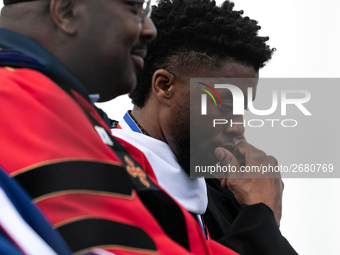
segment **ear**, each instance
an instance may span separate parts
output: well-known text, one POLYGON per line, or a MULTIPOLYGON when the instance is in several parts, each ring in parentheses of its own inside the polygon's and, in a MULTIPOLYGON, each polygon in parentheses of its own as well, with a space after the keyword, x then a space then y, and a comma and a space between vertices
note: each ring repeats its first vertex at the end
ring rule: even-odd
POLYGON ((169 107, 171 103, 171 99, 175 98, 174 97, 175 89, 176 82, 175 84, 176 77, 173 74, 168 71, 164 69, 159 69, 153 74, 152 81, 152 92, 157 99, 163 104, 169 107))
POLYGON ((60 28, 61 30, 67 34, 72 35, 76 33, 77 31, 75 19, 76 13, 75 8, 74 8, 77 1, 75 0, 51 0, 50 2, 50 6, 49 8, 51 17, 56 26, 60 28))

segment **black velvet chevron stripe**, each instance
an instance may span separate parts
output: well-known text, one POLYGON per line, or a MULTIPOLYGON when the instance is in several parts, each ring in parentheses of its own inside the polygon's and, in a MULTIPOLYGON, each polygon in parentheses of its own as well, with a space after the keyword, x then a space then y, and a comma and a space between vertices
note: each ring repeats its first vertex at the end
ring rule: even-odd
POLYGON ((76 252, 93 247, 104 246, 121 246, 129 248, 148 250, 153 253, 157 250, 154 242, 143 230, 137 227, 117 222, 101 219, 90 218, 81 220, 64 225, 58 228, 57 229, 71 248, 72 252, 76 252))
POLYGON ((34 1, 36 0, 4 0, 4 5, 12 4, 22 2, 34 1))
POLYGON ((16 180, 20 183, 31 196, 33 199, 54 192, 69 190, 85 190, 106 192, 122 194, 123 195, 131 195, 132 189, 132 185, 128 175, 124 168, 117 166, 98 162, 80 161, 68 161, 42 166, 15 176, 16 180))
POLYGON ((162 191, 156 191, 150 190, 148 191, 138 192, 139 196, 145 205, 161 225, 163 229, 167 234, 172 239, 181 245, 185 248, 190 251, 186 222, 183 214, 179 206, 167 195, 162 191), (157 203, 154 202, 157 201, 157 203), (171 215, 171 217, 168 216, 171 215))

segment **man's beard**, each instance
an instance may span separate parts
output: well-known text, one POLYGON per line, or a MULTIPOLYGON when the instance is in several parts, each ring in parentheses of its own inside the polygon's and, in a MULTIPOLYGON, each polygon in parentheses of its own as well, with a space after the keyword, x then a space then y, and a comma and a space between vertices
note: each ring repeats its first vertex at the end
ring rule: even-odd
POLYGON ((183 138, 177 137, 174 140, 177 157, 178 162, 183 169, 184 169, 187 174, 190 174, 190 134, 186 135, 188 136, 183 136, 183 138))
MULTIPOLYGON (((189 111, 183 104, 180 105, 184 107, 178 107, 179 111, 177 111, 174 120, 169 124, 170 128, 170 134, 173 141, 174 148, 174 152, 177 158, 179 165, 184 169, 187 174, 190 174, 190 121, 189 111)), ((189 102, 183 102, 186 104, 189 102)))

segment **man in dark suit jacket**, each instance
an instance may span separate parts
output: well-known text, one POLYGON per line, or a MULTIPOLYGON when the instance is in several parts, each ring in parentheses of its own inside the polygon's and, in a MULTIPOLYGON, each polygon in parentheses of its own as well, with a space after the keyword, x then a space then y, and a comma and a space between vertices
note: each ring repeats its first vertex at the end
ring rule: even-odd
MULTIPOLYGON (((252 80, 251 87, 256 90, 260 69, 270 60, 274 50, 267 45, 268 37, 258 36, 259 27, 256 21, 243 16, 243 11, 233 11, 234 4, 226 0, 220 8, 211 0, 174 1, 161 0, 157 7, 153 7, 152 18, 158 31, 158 37, 148 45, 149 50, 144 69, 137 74, 138 84, 136 88, 130 95, 135 106, 133 110, 123 118, 128 121, 121 124, 123 129, 131 123, 136 129, 128 127, 128 129, 139 132, 163 142, 170 147, 183 171, 189 173, 190 151, 190 141, 196 133, 190 132, 190 114, 198 109, 190 109, 190 78, 236 78, 252 80)), ((208 206, 203 218, 207 226, 210 237, 242 254, 297 254, 280 232, 279 227, 281 218, 283 183, 279 175, 275 178, 228 178, 221 181, 214 179, 207 179, 208 206)), ((197 145, 212 164, 231 165, 238 168, 242 165, 256 166, 265 165, 277 165, 277 160, 245 142, 243 125, 225 125, 217 131, 197 134, 197 145)), ((243 116, 232 116, 232 108, 228 106, 233 99, 222 94, 223 110, 235 122, 243 122, 243 116)), ((151 143, 133 144, 140 149, 144 147, 156 155, 160 149, 151 148, 151 143)), ((163 187, 171 194, 174 189, 163 187)), ((240 85, 239 88, 244 92, 246 86, 240 85)), ((165 164, 163 168, 164 176, 167 172, 165 164)), ((131 140, 137 135, 131 135, 131 140)), ((114 131, 115 136, 120 133, 114 131)))

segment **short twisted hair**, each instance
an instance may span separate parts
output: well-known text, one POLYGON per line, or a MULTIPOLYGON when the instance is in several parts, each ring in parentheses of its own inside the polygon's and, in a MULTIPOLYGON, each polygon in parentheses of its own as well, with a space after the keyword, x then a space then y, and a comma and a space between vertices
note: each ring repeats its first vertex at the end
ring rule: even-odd
POLYGON ((243 64, 252 66, 257 71, 264 66, 267 61, 271 59, 272 54, 275 49, 271 49, 266 43, 270 38, 258 36, 258 32, 261 28, 258 24, 258 22, 247 17, 243 17, 243 11, 237 11, 233 10, 234 4, 227 0, 220 7, 216 5, 215 1, 209 0, 158 0, 158 6, 154 6, 151 17, 158 31, 158 37, 148 44, 148 54, 145 60, 145 65, 143 69, 137 73, 137 87, 130 93, 130 97, 135 105, 142 108, 150 95, 152 79, 153 73, 158 69, 163 68, 167 70, 172 70, 195 69, 200 68, 200 64, 206 68, 211 68, 218 67, 224 60, 231 60, 243 64))

